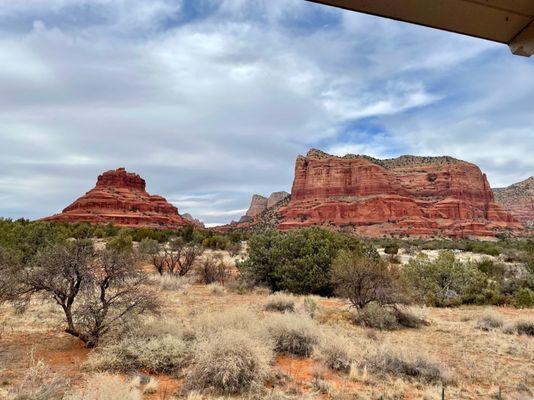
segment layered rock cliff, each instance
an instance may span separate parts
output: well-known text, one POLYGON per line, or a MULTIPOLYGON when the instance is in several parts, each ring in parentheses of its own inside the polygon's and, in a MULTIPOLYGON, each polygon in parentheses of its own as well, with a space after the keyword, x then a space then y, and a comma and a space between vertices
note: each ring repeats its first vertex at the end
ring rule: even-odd
POLYGON ((48 221, 71 222, 112 223, 117 226, 132 227, 145 227, 165 229, 173 229, 194 223, 181 217, 176 207, 171 204, 162 196, 148 194, 145 189, 146 185, 145 180, 135 173, 129 173, 123 167, 115 170, 108 171, 99 176, 95 187, 67 207, 60 213, 43 219, 48 221))
POLYGON ((511 213, 514 217, 525 225, 528 229, 534 229, 534 177, 530 177, 523 181, 516 183, 504 188, 497 188, 493 190, 496 202, 500 204, 503 208, 511 213))
POLYGON ((518 231, 522 228, 520 223, 494 201, 493 194, 485 176, 476 165, 449 157, 427 157, 405 156, 393 159, 381 160, 366 156, 352 155, 336 157, 312 148, 305 157, 301 156, 297 158, 290 203, 278 210, 283 217, 278 229, 286 229, 314 225, 329 225, 352 230, 358 233, 373 236, 383 235, 462 236, 493 236, 504 230, 518 231))

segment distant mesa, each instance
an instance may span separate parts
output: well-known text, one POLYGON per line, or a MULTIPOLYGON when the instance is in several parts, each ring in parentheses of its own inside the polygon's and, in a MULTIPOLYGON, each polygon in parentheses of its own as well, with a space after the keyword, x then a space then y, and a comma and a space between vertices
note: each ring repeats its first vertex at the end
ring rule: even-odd
POLYGON ((497 188, 493 189, 495 200, 498 203, 506 210, 511 213, 514 217, 525 225, 528 229, 534 229, 534 177, 531 176, 527 179, 504 188, 497 188))
POLYGON ((98 177, 96 186, 66 208, 61 213, 42 219, 46 221, 69 222, 112 223, 117 226, 128 227, 144 227, 160 229, 174 229, 189 225, 200 225, 201 223, 193 218, 185 218, 178 213, 178 209, 167 201, 164 197, 157 195, 151 195, 146 192, 146 182, 137 174, 128 172, 123 168, 105 172, 98 177))
MULTIPOLYGON (((447 156, 435 157, 422 157, 407 155, 390 159, 378 159, 364 155, 335 156, 312 148, 305 156, 297 156, 292 192, 277 203, 276 207, 269 209, 265 197, 255 195, 246 216, 232 226, 257 231, 270 227, 285 230, 316 225, 366 236, 477 237, 492 237, 504 232, 521 235, 525 230, 517 218, 496 202, 486 177, 476 165, 447 156)), ((521 210, 528 215, 528 201, 521 210)))
POLYGON ((343 229, 367 236, 396 235, 441 236, 459 237, 472 236, 493 236, 505 231, 520 232, 523 228, 520 222, 496 202, 486 177, 476 165, 447 156, 435 157, 402 156, 397 158, 383 160, 363 155, 334 156, 312 148, 306 156, 299 156, 296 161, 295 173, 290 202, 279 210, 280 220, 277 226, 280 230, 316 225, 325 225, 343 229))

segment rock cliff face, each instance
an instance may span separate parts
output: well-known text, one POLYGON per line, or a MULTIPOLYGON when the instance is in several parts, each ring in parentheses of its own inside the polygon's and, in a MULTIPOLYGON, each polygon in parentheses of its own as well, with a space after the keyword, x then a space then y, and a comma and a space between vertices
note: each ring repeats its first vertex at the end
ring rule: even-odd
POLYGON ((156 195, 149 195, 145 189, 146 183, 138 174, 128 172, 123 168, 105 172, 98 177, 96 186, 83 196, 67 207, 60 213, 43 219, 48 221, 71 222, 112 223, 117 226, 132 227, 145 227, 167 229, 177 228, 193 223, 179 215, 178 210, 163 197, 156 195))
POLYGON ((511 213, 514 217, 525 225, 528 229, 534 229, 534 176, 522 181, 511 185, 505 188, 498 188, 493 190, 496 202, 500 204, 503 208, 511 213))
POLYGON ((267 208, 268 199, 266 197, 256 194, 255 193, 252 197, 250 206, 246 213, 246 217, 254 218, 256 216, 262 212, 267 208))
POLYGON ((253 194, 250 206, 246 213, 241 222, 249 222, 259 215, 267 210, 272 208, 276 206, 279 202, 285 199, 291 195, 283 190, 279 192, 274 192, 267 198, 263 196, 257 194, 253 194))
POLYGON ((336 157, 312 148, 305 157, 301 156, 297 158, 290 203, 279 210, 283 218, 278 226, 281 230, 312 225, 329 225, 347 229, 369 236, 387 235, 492 236, 503 230, 521 230, 521 224, 495 202, 486 177, 476 165, 449 157, 426 157, 404 156, 393 159, 381 160, 366 156, 352 155, 336 157))

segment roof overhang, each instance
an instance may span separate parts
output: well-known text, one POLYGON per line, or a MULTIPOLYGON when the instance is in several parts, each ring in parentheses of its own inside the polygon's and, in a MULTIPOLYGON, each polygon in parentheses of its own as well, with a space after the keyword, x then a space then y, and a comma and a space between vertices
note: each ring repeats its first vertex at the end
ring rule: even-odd
POLYGON ((534 54, 534 0, 307 0, 314 2, 411 23, 467 35, 509 45, 513 54, 529 57, 534 54))

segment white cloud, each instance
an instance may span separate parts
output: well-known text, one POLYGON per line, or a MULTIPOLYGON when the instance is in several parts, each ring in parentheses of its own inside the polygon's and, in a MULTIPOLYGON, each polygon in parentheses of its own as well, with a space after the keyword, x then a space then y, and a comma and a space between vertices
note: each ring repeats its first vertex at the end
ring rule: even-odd
POLYGON ((0 180, 6 183, 0 187, 0 215, 37 217, 56 212, 90 188, 101 171, 122 166, 139 173, 147 180, 149 191, 167 196, 182 210, 213 224, 239 216, 249 203, 251 194, 290 189, 295 156, 316 145, 339 155, 351 151, 385 158, 405 153, 449 154, 481 163, 493 183, 509 184, 531 171, 533 117, 527 106, 533 103, 531 65, 525 60, 510 56, 507 49, 473 39, 343 11, 298 0, 186 0, 180 1, 38 0, 0 2, 0 180), (198 15, 189 15, 192 6, 198 15))

